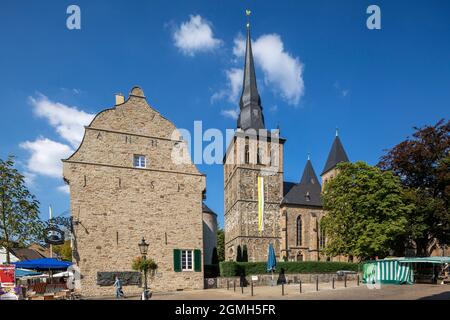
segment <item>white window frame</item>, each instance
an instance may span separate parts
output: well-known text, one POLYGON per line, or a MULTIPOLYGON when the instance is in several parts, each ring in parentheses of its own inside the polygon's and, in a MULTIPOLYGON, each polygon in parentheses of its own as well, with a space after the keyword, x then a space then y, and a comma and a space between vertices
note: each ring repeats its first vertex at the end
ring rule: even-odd
POLYGON ((194 271, 194 250, 181 250, 180 259, 181 257, 181 269, 183 272, 186 271, 194 271), (189 255, 191 259, 190 267, 189 264, 189 255))
POLYGON ((136 168, 141 168, 139 169, 145 168, 147 167, 147 163, 146 156, 144 155, 134 155, 133 158, 133 167, 136 168), (138 165, 136 165, 136 164, 136 159, 138 163, 138 165), (143 166, 142 163, 142 158, 143 160, 143 166))

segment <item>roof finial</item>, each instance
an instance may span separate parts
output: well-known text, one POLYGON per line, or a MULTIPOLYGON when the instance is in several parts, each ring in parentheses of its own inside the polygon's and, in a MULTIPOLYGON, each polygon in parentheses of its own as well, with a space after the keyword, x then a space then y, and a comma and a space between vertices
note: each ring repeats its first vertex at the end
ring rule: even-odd
POLYGON ((311 153, 308 153, 307 156, 307 160, 310 161, 311 159, 311 153))
POLYGON ((249 15, 250 17, 251 11, 247 9, 246 10, 247 22, 246 26, 247 26, 248 29, 250 26, 249 15))
POLYGON ((336 127, 336 137, 340 136, 339 135, 339 129, 340 128, 336 127))

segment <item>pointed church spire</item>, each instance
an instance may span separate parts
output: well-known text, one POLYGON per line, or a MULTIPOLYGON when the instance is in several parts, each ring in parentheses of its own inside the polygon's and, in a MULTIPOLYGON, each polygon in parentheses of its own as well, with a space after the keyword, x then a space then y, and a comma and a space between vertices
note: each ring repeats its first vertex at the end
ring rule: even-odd
POLYGON ((306 164, 304 170, 300 184, 305 185, 314 184, 318 184, 318 180, 314 169, 311 162, 309 154, 308 155, 308 159, 306 164))
POLYGON ((336 130, 336 136, 333 143, 324 168, 322 175, 336 167, 337 164, 341 162, 348 162, 349 160, 338 134, 338 130, 336 130))
MULTIPOLYGON (((265 129, 264 118, 262 112, 261 100, 258 92, 254 62, 252 50, 250 30, 250 23, 247 21, 247 32, 246 45, 245 62, 242 94, 240 100, 240 114, 238 120, 237 126, 244 130, 252 128, 253 129, 265 129)), ((246 10, 247 18, 250 14, 250 11, 246 10)))

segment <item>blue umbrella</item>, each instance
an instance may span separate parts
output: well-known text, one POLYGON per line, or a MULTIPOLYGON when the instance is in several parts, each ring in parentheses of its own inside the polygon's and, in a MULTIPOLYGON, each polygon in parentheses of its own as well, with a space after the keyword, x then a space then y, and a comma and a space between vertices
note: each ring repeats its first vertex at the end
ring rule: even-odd
POLYGON ((269 246, 267 266, 267 272, 271 272, 272 274, 272 286, 273 284, 273 272, 275 271, 277 263, 276 260, 275 251, 273 247, 272 243, 270 243, 269 246))

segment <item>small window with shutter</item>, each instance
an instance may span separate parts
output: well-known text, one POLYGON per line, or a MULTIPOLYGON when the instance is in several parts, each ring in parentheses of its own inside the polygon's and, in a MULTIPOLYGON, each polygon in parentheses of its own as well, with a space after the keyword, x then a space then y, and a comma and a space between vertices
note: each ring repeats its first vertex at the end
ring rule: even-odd
POLYGON ((201 250, 195 249, 197 250, 186 250, 174 249, 174 272, 190 271, 201 272, 202 268, 201 267, 201 250))

